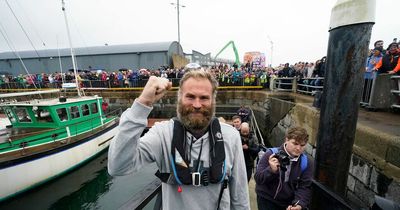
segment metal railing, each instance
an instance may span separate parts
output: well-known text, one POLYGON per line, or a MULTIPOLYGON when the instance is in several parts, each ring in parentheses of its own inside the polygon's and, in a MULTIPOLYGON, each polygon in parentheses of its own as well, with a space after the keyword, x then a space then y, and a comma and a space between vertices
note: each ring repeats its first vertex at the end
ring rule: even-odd
POLYGON ((322 91, 323 89, 323 84, 324 78, 322 77, 316 77, 312 78, 306 78, 300 79, 297 83, 297 92, 313 95, 316 91, 322 91))
POLYGON ((278 77, 276 78, 271 78, 270 89, 272 91, 277 91, 277 92, 281 91, 286 92, 303 93, 307 94, 312 95, 317 91, 322 91, 323 89, 323 84, 324 78, 322 77, 307 78, 289 77, 278 77))
POLYGON ((391 90, 391 93, 395 95, 395 102, 390 106, 393 108, 400 108, 400 76, 396 76, 398 75, 394 76, 391 76, 391 79, 395 81, 394 89, 391 90))
POLYGON ((381 109, 381 110, 393 108, 400 108, 400 92, 399 88, 400 84, 400 76, 397 75, 393 76, 389 74, 383 73, 379 74, 372 78, 365 78, 363 83, 363 87, 361 97, 360 105, 368 110, 372 110, 381 109))
MULTIPOLYGON (((135 79, 113 80, 89 80, 85 79, 78 82, 81 88, 129 88, 144 87, 149 79, 135 79)), ((241 77, 233 78, 227 78, 217 77, 220 86, 225 86, 229 87, 234 86, 260 86, 260 78, 245 78, 241 77)), ((8 82, 0 85, 1 89, 33 89, 35 85, 22 82, 8 82)), ((62 88, 62 82, 56 81, 51 83, 49 82, 40 82, 35 84, 38 89, 47 88, 62 88)), ((181 78, 168 78, 172 83, 174 87, 178 87, 181 78)), ((65 83, 73 83, 75 80, 66 80, 65 83)))
MULTIPOLYGON (((250 108, 249 107, 251 115, 250 117, 251 117, 250 123, 251 125, 251 130, 253 131, 257 138, 258 139, 258 143, 263 146, 265 147, 266 143, 264 140, 263 136, 258 125, 257 120, 252 109, 250 108)), ((269 142, 267 145, 269 146, 269 142)))
POLYGON ((296 90, 296 84, 297 78, 295 77, 278 77, 276 78, 271 78, 271 80, 270 87, 271 91, 288 91, 295 92, 296 90))

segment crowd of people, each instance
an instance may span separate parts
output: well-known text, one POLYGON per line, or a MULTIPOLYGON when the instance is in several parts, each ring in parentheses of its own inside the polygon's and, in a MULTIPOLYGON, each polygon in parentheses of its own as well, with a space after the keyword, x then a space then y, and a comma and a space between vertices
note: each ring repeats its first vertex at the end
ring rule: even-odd
MULTIPOLYGON (((247 64, 239 67, 235 66, 222 65, 205 67, 218 81, 221 86, 239 86, 260 85, 268 88, 271 78, 282 77, 296 77, 300 79, 305 78, 322 77, 324 73, 324 66, 320 64, 322 59, 315 61, 316 65, 312 62, 298 62, 293 65, 286 64, 282 64, 276 67, 260 67, 247 64)), ((164 67, 152 70, 144 69, 131 70, 126 68, 115 71, 102 70, 84 71, 78 71, 77 78, 82 87, 104 87, 108 88, 113 87, 143 87, 151 75, 170 79, 172 81, 182 78, 185 72, 185 68, 167 68, 164 67)), ((63 82, 74 82, 75 78, 73 71, 62 72, 19 75, 0 75, 0 86, 4 88, 60 88, 63 82)), ((177 87, 177 82, 172 84, 177 87)))
MULTIPOLYGON (((292 65, 288 63, 282 64, 275 67, 260 67, 251 63, 247 63, 241 66, 234 65, 230 66, 221 64, 217 66, 206 67, 218 81, 221 86, 237 86, 260 85, 268 88, 272 78, 296 77, 300 84, 319 86, 323 86, 323 79, 319 79, 325 77, 326 67, 326 57, 324 56, 314 62, 298 62, 292 65)), ((166 78, 173 80, 182 78, 185 72, 185 68, 170 68, 162 66, 158 69, 149 70, 147 69, 136 69, 132 70, 124 68, 117 70, 90 70, 78 71, 77 78, 82 87, 102 87, 106 88, 115 87, 143 87, 151 75, 166 78)), ((379 40, 374 43, 374 49, 370 50, 366 63, 365 79, 373 80, 378 73, 400 74, 400 63, 398 58, 400 54, 399 44, 395 38, 385 50, 383 40, 379 40)), ((66 72, 44 73, 20 75, 0 75, 0 87, 5 88, 60 88, 63 82, 72 82, 76 79, 72 70, 66 72)), ((173 83, 174 87, 178 85, 178 81, 173 83)))

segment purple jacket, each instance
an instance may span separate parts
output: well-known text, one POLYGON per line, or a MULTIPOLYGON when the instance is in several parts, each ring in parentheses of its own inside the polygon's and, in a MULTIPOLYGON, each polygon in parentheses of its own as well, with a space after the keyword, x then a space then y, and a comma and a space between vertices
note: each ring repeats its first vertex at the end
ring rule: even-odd
MULTIPOLYGON (((285 178, 285 172, 277 173, 276 174, 272 172, 268 161, 271 154, 272 156, 272 151, 268 150, 263 156, 258 164, 256 172, 254 176, 256 181, 256 191, 257 195, 274 203, 285 208, 289 205, 295 204, 297 201, 299 206, 300 204, 303 209, 309 205, 311 198, 312 194, 311 189, 312 180, 313 176, 314 164, 313 160, 308 157, 307 167, 302 173, 300 163, 301 158, 299 158, 297 162, 291 162, 291 168, 288 182, 284 182, 285 178), (277 192, 277 189, 280 182, 279 178, 281 174, 282 189, 277 192), (273 197, 277 194, 275 198, 273 197)), ((280 149, 283 149, 282 145, 280 149)))

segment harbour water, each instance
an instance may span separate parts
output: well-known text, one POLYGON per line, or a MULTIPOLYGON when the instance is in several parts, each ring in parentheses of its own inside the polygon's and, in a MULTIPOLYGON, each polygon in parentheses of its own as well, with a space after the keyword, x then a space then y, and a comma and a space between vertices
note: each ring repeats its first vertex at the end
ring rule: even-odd
POLYGON ((70 173, 32 190, 4 202, 0 203, 0 209, 5 210, 23 210, 27 209, 36 210, 52 209, 57 210, 88 209, 102 209, 106 210, 113 209, 117 209, 121 206, 145 186, 156 178, 153 174, 156 172, 156 165, 153 164, 146 167, 136 174, 119 177, 111 177, 107 172, 107 152, 104 152, 86 164, 70 173))

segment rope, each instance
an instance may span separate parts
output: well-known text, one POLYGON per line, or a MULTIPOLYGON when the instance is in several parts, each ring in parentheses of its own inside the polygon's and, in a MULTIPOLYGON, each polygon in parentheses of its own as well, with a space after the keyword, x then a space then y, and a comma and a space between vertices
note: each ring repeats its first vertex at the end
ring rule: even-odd
POLYGON ((20 1, 16 0, 17 3, 22 10, 25 15, 27 20, 28 20, 30 26, 32 26, 35 33, 38 37, 42 43, 43 46, 46 47, 46 45, 39 33, 37 31, 35 27, 34 28, 34 24, 32 24, 32 22, 26 12, 22 6, 19 2, 20 1))
POLYGON ((5 0, 5 1, 7 5, 11 11, 13 15, 17 21, 22 30, 29 41, 31 45, 36 53, 39 59, 40 59, 40 56, 38 52, 34 46, 32 41, 29 37, 27 33, 24 28, 20 22, 18 18, 15 14, 13 10, 10 5, 9 6, 8 0, 5 0))
MULTIPOLYGON (((23 67, 27 74, 33 82, 32 83, 34 86, 36 90, 37 88, 34 81, 32 76, 29 72, 22 59, 18 52, 16 50, 10 39, 9 39, 7 34, 3 26, 0 21, 0 25, 1 29, 0 31, 4 39, 5 39, 7 44, 11 50, 14 54, 14 55, 18 57, 23 67)), ((39 95, 43 100, 43 97, 40 93, 39 95)))

